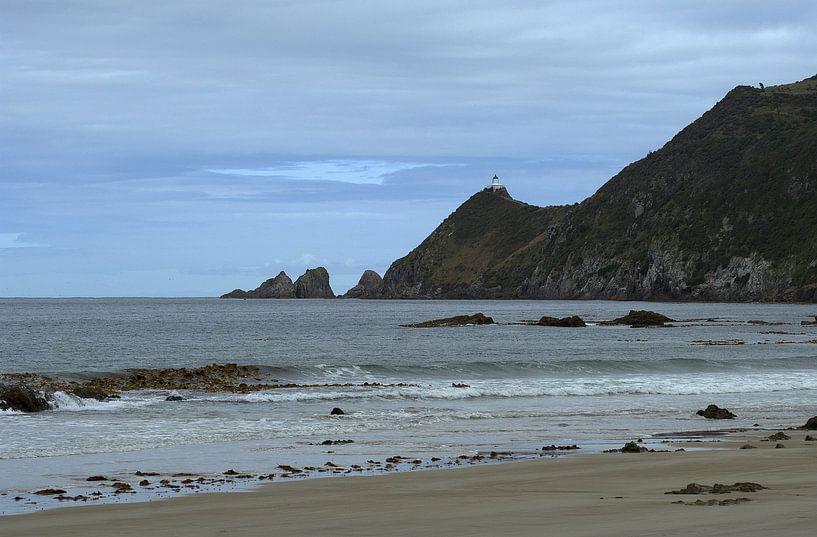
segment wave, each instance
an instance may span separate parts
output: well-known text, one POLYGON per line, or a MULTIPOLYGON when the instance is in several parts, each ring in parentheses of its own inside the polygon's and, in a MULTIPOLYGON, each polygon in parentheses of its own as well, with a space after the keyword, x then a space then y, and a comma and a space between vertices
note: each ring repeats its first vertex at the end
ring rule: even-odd
POLYGON ((416 379, 495 378, 568 377, 574 375, 600 375, 642 373, 680 373, 737 372, 791 369, 817 369, 817 356, 797 356, 771 359, 706 359, 702 358, 634 359, 568 359, 557 361, 457 361, 426 364, 393 365, 375 364, 327 364, 296 366, 260 366, 261 373, 269 377, 284 381, 300 382, 411 381, 416 379))
POLYGON ((422 386, 371 388, 352 387, 341 389, 310 388, 255 392, 248 394, 212 394, 193 399, 199 401, 231 403, 272 403, 355 400, 372 398, 414 400, 455 400, 485 398, 618 396, 635 395, 690 395, 768 392, 780 392, 794 390, 817 390, 817 376, 810 372, 788 372, 775 374, 759 374, 736 377, 729 375, 719 375, 706 378, 691 375, 673 376, 637 376, 610 378, 580 378, 567 381, 555 379, 533 379, 510 382, 492 381, 473 381, 469 387, 460 388, 438 383, 422 386))
POLYGON ((148 396, 144 393, 132 392, 120 399, 110 399, 102 401, 91 399, 81 398, 75 395, 59 391, 53 393, 50 403, 52 410, 73 412, 78 411, 109 411, 123 409, 138 408, 164 402, 165 395, 148 396))

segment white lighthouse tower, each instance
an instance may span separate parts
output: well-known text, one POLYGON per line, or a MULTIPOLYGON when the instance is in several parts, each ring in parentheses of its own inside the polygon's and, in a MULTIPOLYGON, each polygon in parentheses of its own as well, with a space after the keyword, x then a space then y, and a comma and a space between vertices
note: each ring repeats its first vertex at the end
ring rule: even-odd
POLYGON ((495 192, 501 190, 505 188, 501 183, 497 175, 494 175, 492 179, 492 184, 491 182, 490 190, 495 192))

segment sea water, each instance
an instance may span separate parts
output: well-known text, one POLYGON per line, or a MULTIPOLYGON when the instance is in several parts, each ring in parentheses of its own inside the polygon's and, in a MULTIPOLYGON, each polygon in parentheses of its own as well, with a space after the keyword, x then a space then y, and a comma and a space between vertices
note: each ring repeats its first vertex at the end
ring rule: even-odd
POLYGON ((419 301, 151 299, 1 299, 0 304, 0 372, 39 372, 76 380, 138 368, 196 367, 215 362, 260 366, 263 381, 302 384, 331 384, 335 386, 279 389, 240 394, 181 391, 184 401, 167 402, 167 390, 125 391, 121 399, 99 402, 57 392, 52 410, 34 414, 0 411, 0 494, 0 512, 19 512, 2 499, 40 487, 79 484, 87 475, 130 473, 138 469, 165 472, 213 473, 233 467, 243 472, 265 472, 281 464, 320 464, 330 458, 348 463, 398 454, 414 457, 450 456, 496 451, 534 452, 544 445, 577 443, 585 449, 599 449, 660 432, 723 427, 695 415, 695 411, 713 402, 738 414, 729 426, 787 427, 799 425, 817 412, 817 327, 801 326, 801 320, 814 319, 817 307, 808 305, 646 303, 593 301, 419 301), (635 328, 599 325, 632 309, 651 309, 681 321, 670 328, 635 328), (405 328, 402 324, 477 312, 492 316, 498 325, 427 329, 405 328), (590 325, 585 328, 555 328, 510 324, 543 316, 581 315, 590 325), (327 448, 321 441, 350 438, 355 443, 327 448), (705 345, 697 342, 741 340, 741 345, 705 345), (331 408, 340 406, 347 414, 331 417, 331 408), (360 386, 365 382, 408 386, 360 386), (784 324, 762 325, 753 320, 784 324))

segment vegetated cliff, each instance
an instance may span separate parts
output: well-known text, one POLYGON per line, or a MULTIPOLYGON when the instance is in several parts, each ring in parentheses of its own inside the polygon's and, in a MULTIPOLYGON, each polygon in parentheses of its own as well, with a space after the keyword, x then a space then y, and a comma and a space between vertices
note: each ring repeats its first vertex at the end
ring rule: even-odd
POLYGON ((432 234, 408 255, 394 262, 384 276, 384 297, 457 297, 767 301, 817 301, 817 76, 796 83, 762 89, 744 86, 734 88, 716 105, 660 149, 625 168, 580 205, 536 208, 512 199, 505 190, 478 192, 448 217, 432 234))

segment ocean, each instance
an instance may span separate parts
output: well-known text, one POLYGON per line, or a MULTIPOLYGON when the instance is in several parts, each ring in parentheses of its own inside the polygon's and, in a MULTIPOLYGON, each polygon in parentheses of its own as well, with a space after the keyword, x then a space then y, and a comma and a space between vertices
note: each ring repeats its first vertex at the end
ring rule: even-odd
MULTIPOLYGON (((647 446, 664 446, 660 432, 716 429, 723 426, 776 428, 796 426, 817 413, 817 327, 800 325, 817 314, 817 305, 648 303, 592 301, 219 300, 203 299, 0 299, 0 372, 38 372, 76 380, 138 368, 198 367, 217 362, 259 366, 264 381, 329 386, 284 388, 243 394, 180 391, 183 401, 167 402, 167 390, 125 391, 121 399, 99 402, 57 392, 50 411, 33 414, 0 411, 0 515, 54 506, 57 502, 29 496, 36 488, 57 486, 76 493, 90 490, 86 475, 127 476, 136 471, 217 475, 230 468, 245 473, 270 472, 279 465, 319 465, 328 460, 347 466, 399 454, 424 460, 508 451, 523 457, 541 456, 541 446, 578 444, 584 452, 604 450, 641 437, 647 446), (598 325, 599 321, 621 316, 632 309, 650 309, 681 321, 666 329, 598 325), (426 329, 404 328, 402 324, 477 312, 492 316, 498 325, 426 329), (590 324, 585 328, 553 328, 505 324, 545 316, 579 315, 590 324), (728 422, 705 420, 694 413, 712 402, 730 409, 739 417, 728 422), (327 447, 324 440, 348 440, 353 443, 327 447), (743 341, 743 344, 713 345, 700 342, 743 341), (345 416, 330 416, 333 407, 343 408, 345 416), (361 386, 365 382, 405 386, 361 386)), ((114 495, 103 501, 152 500, 162 494, 114 495)), ((231 482, 220 487, 242 488, 231 482)))

